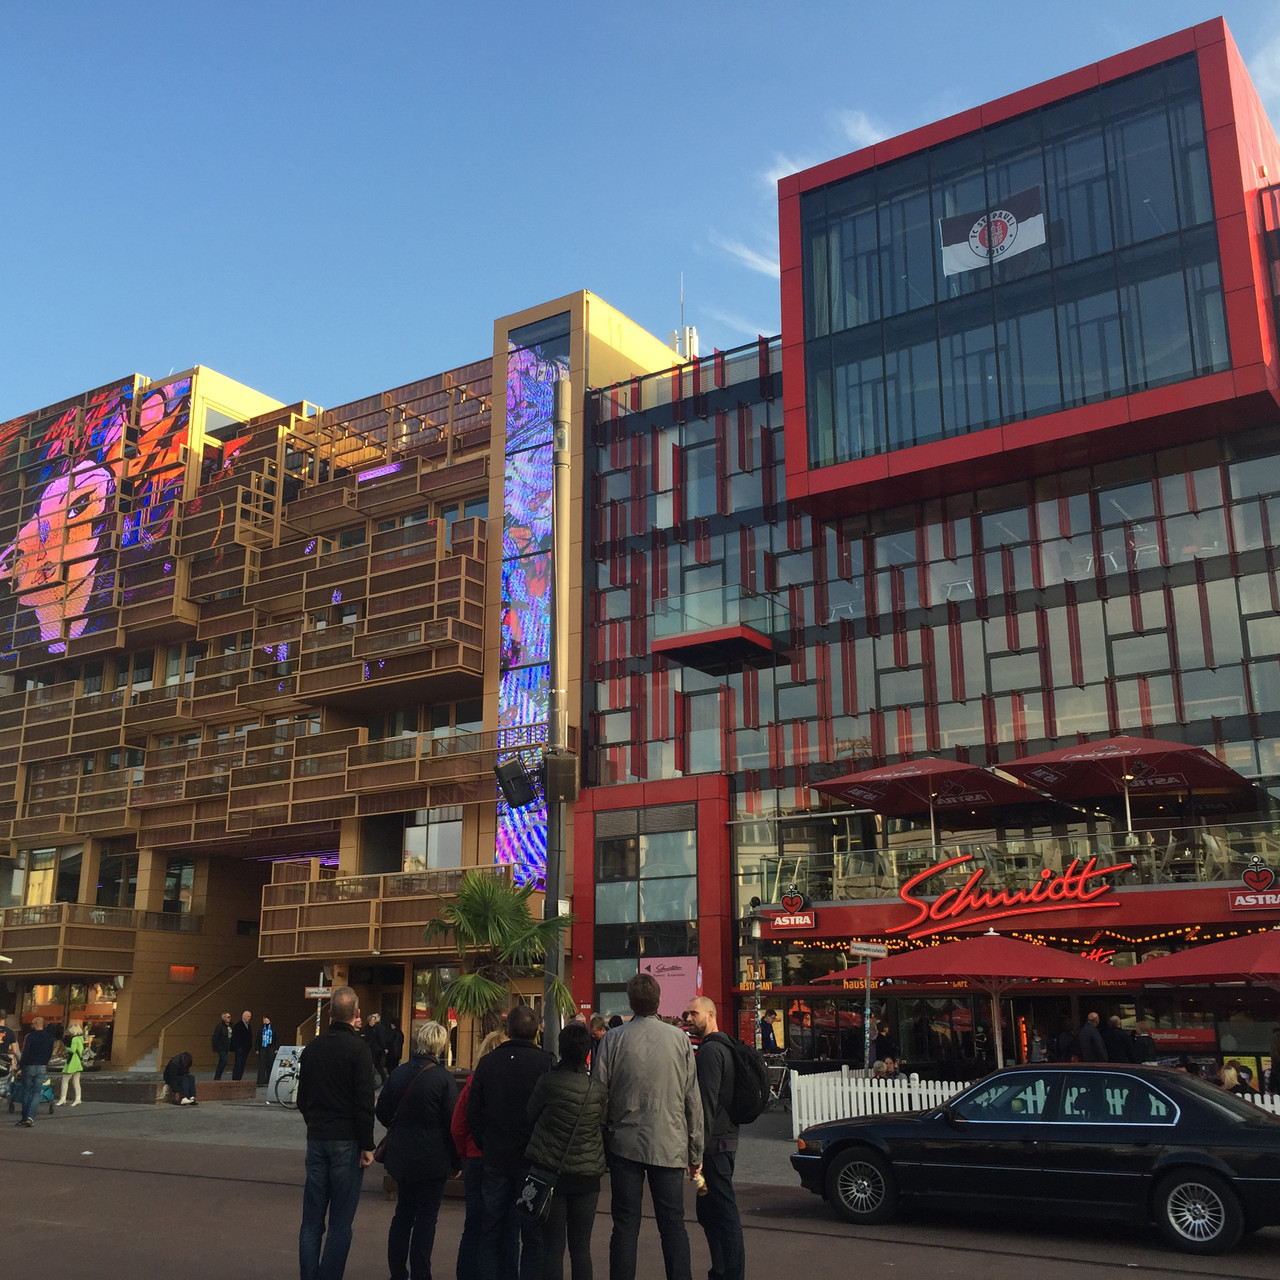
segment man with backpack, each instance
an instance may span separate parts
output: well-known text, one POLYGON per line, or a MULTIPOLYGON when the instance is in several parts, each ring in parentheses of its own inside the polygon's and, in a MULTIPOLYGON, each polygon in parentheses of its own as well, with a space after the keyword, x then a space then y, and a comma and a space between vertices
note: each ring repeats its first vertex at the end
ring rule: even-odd
POLYGON ((706 1237, 711 1259, 710 1277, 714 1280, 743 1280, 745 1265, 744 1242, 733 1182, 739 1127, 733 1116, 736 1095, 751 1081, 738 1079, 742 1073, 732 1039, 719 1030, 715 1003, 707 997, 693 997, 683 1013, 686 1026, 699 1043, 696 1058, 698 1085, 704 1112, 704 1149, 702 1171, 706 1186, 696 1201, 696 1215, 706 1237))

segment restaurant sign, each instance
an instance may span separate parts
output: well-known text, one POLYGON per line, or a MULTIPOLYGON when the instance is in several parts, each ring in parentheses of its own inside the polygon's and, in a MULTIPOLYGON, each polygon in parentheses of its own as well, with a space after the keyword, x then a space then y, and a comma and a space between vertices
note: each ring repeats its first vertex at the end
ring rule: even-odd
POLYGON ((1012 889, 1003 886, 993 890, 982 887, 987 872, 984 867, 975 868, 963 884, 944 889, 935 899, 927 900, 919 894, 929 892, 926 883, 954 872, 973 861, 973 855, 966 854, 931 865, 907 880, 899 889, 899 898, 917 912, 910 920, 885 930, 886 934, 904 934, 913 939, 1001 918, 1070 910, 1119 907, 1119 903, 1109 896, 1115 887, 1108 878, 1132 868, 1132 862, 1100 867, 1092 856, 1083 864, 1075 858, 1063 872, 1043 867, 1036 882, 1028 886, 1012 889))
POLYGON ((1229 905, 1232 910, 1263 909, 1280 909, 1280 889, 1276 889, 1276 874, 1259 856, 1254 855, 1241 877, 1244 888, 1228 891, 1229 905))

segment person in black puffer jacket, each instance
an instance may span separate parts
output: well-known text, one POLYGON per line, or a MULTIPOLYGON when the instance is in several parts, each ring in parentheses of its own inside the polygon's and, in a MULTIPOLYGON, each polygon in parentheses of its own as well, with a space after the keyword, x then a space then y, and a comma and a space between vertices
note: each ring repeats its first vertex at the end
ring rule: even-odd
POLYGON ((537 1079, 526 1113, 533 1129, 525 1155, 531 1164, 559 1173, 543 1235, 544 1280, 562 1280, 566 1239, 570 1255, 572 1280, 592 1280, 591 1239, 600 1188, 600 1179, 606 1168, 602 1138, 608 1095, 606 1087, 588 1073, 586 1064, 592 1043, 587 1026, 576 1022, 563 1027, 559 1039, 560 1061, 555 1069, 537 1079))
POLYGON ((448 1047, 448 1031, 441 1023, 429 1021, 414 1031, 414 1055, 390 1075, 378 1100, 376 1118, 389 1130, 384 1168, 398 1185, 397 1205, 388 1232, 387 1254, 391 1280, 428 1277, 438 1214, 446 1181, 461 1167, 450 1130, 458 1089, 442 1058, 448 1047))

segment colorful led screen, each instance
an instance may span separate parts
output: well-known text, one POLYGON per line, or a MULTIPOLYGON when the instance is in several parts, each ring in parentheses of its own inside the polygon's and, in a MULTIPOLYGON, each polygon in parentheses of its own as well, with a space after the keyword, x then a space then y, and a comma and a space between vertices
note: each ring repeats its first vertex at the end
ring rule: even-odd
MULTIPOLYGON (((499 728, 512 733, 524 730, 528 741, 544 741, 549 708, 551 607, 552 419, 554 383, 568 374, 569 316, 538 325, 538 341, 530 346, 512 342, 508 355, 502 583, 501 669, 499 695, 499 728)), ((547 819, 544 801, 514 810, 498 800, 496 859, 512 865, 517 883, 544 887, 547 819)), ((538 752, 522 752, 527 767, 534 768, 538 752)))
POLYGON ((173 528, 173 510, 182 495, 190 410, 191 379, 137 392, 132 380, 91 393, 84 400, 49 415, 32 414, 0 426, 0 473, 5 491, 18 497, 0 508, 0 581, 10 594, 0 605, 0 649, 8 659, 22 646, 42 644, 52 653, 66 652, 67 642, 104 626, 115 626, 114 606, 128 601, 130 571, 141 582, 149 576, 127 563, 160 558, 160 577, 173 528))

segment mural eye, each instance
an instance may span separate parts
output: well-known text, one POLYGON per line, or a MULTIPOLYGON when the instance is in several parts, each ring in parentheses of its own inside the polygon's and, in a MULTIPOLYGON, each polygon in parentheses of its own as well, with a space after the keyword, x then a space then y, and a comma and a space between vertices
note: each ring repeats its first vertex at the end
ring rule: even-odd
POLYGON ((89 506, 93 497, 93 492, 90 488, 79 492, 74 495, 68 506, 67 512, 69 521, 79 517, 89 506))

